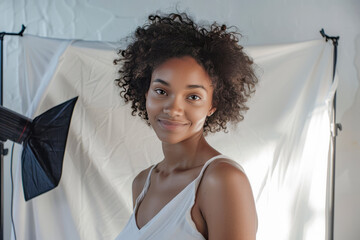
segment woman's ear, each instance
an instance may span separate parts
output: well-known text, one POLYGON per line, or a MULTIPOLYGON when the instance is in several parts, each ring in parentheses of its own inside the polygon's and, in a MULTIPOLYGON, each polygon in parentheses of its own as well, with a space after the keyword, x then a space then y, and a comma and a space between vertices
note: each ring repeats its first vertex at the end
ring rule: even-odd
POLYGON ((216 108, 214 107, 212 107, 209 111, 207 115, 209 118, 216 110, 216 108))

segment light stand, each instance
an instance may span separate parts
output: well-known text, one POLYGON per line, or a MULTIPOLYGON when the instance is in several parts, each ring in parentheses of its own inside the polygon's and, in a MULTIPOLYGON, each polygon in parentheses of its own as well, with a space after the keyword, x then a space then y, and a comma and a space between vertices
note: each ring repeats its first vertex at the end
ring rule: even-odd
MULTIPOLYGON (((7 155, 8 151, 7 149, 4 149, 4 145, 3 141, 7 141, 5 140, 0 139, 0 159, 1 163, 0 176, 0 181, 1 201, 1 239, 3 239, 4 208, 4 179, 3 181, 4 175, 3 160, 5 155, 7 155)), ((3 44, 4 36, 7 35, 23 36, 23 32, 24 32, 26 28, 23 24, 20 32, 16 33, 12 33, 0 32, 0 39, 1 45, 0 50, 1 48, 0 56, 1 54, 0 63, 0 106, 3 106, 3 44)))

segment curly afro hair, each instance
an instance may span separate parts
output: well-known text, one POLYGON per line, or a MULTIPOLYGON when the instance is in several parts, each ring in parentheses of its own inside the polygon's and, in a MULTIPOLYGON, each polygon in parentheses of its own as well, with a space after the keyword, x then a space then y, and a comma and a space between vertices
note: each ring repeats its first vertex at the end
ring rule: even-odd
POLYGON ((238 44, 240 33, 228 31, 226 25, 219 25, 215 23, 208 26, 197 26, 186 13, 172 13, 164 16, 156 15, 150 15, 145 25, 137 28, 131 41, 127 48, 118 52, 119 58, 114 60, 114 64, 120 64, 119 78, 115 80, 118 86, 122 89, 120 94, 126 102, 132 101, 132 115, 138 115, 148 121, 145 95, 149 88, 153 70, 162 63, 171 58, 189 56, 193 58, 203 67, 210 77, 214 88, 213 97, 213 106, 217 109, 214 114, 206 119, 203 129, 205 134, 222 130, 226 131, 227 122, 236 123, 244 119, 243 114, 248 108, 245 104, 255 90, 255 86, 258 81, 253 68, 253 61, 243 52, 243 47, 238 44))

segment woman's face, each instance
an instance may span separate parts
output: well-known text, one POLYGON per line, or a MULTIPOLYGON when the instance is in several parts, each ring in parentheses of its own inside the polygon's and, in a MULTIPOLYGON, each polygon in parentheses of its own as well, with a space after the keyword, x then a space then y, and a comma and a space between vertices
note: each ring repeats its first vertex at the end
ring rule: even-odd
POLYGON ((153 70, 149 89, 146 95, 146 108, 150 123, 155 131, 159 139, 163 142, 174 144, 181 142, 195 136, 203 135, 203 127, 206 117, 211 115, 216 110, 212 106, 212 101, 213 89, 210 78, 204 69, 191 57, 170 58, 153 70))

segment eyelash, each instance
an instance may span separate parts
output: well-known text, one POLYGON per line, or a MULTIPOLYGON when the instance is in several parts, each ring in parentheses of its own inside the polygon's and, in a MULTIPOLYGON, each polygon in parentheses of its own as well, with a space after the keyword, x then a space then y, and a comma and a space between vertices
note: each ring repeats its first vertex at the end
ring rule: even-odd
POLYGON ((202 99, 198 96, 196 95, 195 95, 191 95, 187 98, 193 100, 197 101, 202 99), (198 99, 191 99, 191 97, 195 97, 198 99))
MULTIPOLYGON (((186 99, 189 99, 195 101, 202 100, 200 99, 202 98, 197 95, 193 95, 195 94, 191 95, 186 99), (197 99, 192 98, 194 97, 197 99)), ((159 95, 167 95, 166 91, 165 91, 162 89, 155 89, 154 91, 159 95)))
POLYGON ((158 94, 160 95, 164 95, 164 92, 166 96, 168 94, 162 89, 155 89, 154 91, 158 94), (163 93, 160 93, 161 92, 163 93))

